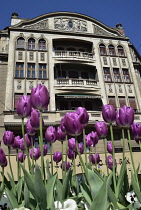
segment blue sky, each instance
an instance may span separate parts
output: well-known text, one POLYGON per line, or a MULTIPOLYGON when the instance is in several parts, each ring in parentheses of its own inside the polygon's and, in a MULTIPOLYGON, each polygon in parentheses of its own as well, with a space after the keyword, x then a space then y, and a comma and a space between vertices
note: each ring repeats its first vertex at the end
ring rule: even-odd
POLYGON ((50 12, 63 11, 67 11, 81 13, 92 17, 100 21, 106 25, 111 27, 115 27, 117 23, 121 23, 124 28, 126 36, 130 37, 130 40, 134 45, 141 55, 141 0, 21 0, 23 1, 17 0, 13 0, 3 1, 1 0, 0 13, 0 30, 10 25, 10 20, 12 12, 17 12, 21 18, 33 18, 50 12))

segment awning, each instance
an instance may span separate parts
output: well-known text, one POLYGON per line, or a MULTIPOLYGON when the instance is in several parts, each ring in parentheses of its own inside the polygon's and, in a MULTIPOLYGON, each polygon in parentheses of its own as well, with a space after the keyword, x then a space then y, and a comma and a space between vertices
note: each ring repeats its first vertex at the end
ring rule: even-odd
POLYGON ((71 95, 57 95, 57 97, 68 98, 93 98, 91 99, 95 98, 99 98, 100 100, 101 96, 97 95, 81 95, 83 94, 77 95, 79 94, 76 95, 72 94, 74 95, 69 94, 71 95))

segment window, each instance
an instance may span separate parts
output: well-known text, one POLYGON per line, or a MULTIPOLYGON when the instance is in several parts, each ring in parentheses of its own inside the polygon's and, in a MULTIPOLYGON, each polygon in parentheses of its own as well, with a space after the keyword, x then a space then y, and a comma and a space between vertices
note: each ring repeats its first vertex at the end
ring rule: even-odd
POLYGON ((87 111, 88 110, 93 110, 92 103, 92 101, 86 101, 85 100, 84 105, 87 111))
POLYGON ((16 63, 16 68, 15 77, 23 78, 24 76, 24 63, 16 63))
POLYGON ((31 37, 28 41, 28 50, 34 50, 35 48, 35 40, 32 38, 31 37))
POLYGON ((110 68, 106 67, 103 68, 104 74, 104 81, 111 81, 110 68))
POLYGON ((46 64, 39 64, 39 77, 40 79, 44 79, 47 78, 46 69, 46 64))
POLYGON ((125 56, 124 50, 122 46, 119 45, 117 48, 118 50, 118 55, 121 56, 125 56))
POLYGON ((106 52, 106 48, 104 44, 100 44, 99 46, 100 50, 100 55, 106 55, 107 53, 106 52))
POLYGON ((123 73, 123 78, 124 82, 130 82, 130 77, 128 69, 122 69, 123 73))
POLYGON ((69 71, 69 78, 78 78, 78 72, 76 71, 69 71))
POLYGON ((46 50, 46 41, 44 39, 40 39, 38 43, 38 49, 41 50, 46 50))
POLYGON ((128 100, 129 98, 129 103, 132 108, 136 111, 137 109, 135 97, 129 97, 128 100))
POLYGON ((124 107, 122 106, 126 105, 125 97, 119 97, 119 103, 120 107, 124 107))
POLYGON ((68 101, 64 100, 60 101, 60 110, 68 110, 69 109, 68 106, 68 101))
POLYGON ((109 55, 117 55, 115 53, 115 49, 113 45, 109 45, 108 49, 109 47, 109 55))
POLYGON ((27 78, 35 78, 35 64, 31 64, 33 63, 27 65, 27 78))
POLYGON ((16 94, 15 92, 14 99, 14 110, 16 110, 17 103, 19 98, 24 95, 22 94, 16 94))
POLYGON ((24 49, 24 41, 25 43, 24 37, 23 39, 22 37, 18 39, 17 42, 17 48, 22 49, 24 49))
POLYGON ((90 78, 88 76, 88 72, 81 72, 81 78, 86 79, 90 78))
POLYGON ((118 68, 113 68, 114 77, 114 81, 117 82, 121 82, 120 73, 118 68))
POLYGON ((59 70, 58 73, 58 78, 66 78, 66 72, 64 71, 59 70))
POLYGON ((117 107, 116 104, 115 97, 114 96, 110 96, 108 97, 109 101, 109 104, 114 106, 116 108, 117 107))
POLYGON ((76 110, 77 108, 82 106, 81 102, 79 101, 71 101, 71 108, 72 110, 76 110))

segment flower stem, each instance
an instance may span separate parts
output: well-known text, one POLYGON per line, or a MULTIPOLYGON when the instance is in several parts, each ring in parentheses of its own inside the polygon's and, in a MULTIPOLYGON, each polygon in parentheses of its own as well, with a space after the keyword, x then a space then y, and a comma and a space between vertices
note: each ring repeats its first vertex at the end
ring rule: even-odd
POLYGON ((13 170, 12 169, 10 156, 11 146, 8 146, 8 158, 10 170, 13 181, 14 179, 13 170))
POLYGON ((115 148, 114 141, 113 130, 112 123, 110 123, 110 131, 112 143, 112 148, 113 162, 113 171, 112 169, 113 173, 113 177, 114 187, 115 194, 116 194, 116 190, 117 192, 116 187, 116 179, 115 166, 115 148))
POLYGON ((22 133, 24 141, 24 146, 26 151, 26 155, 28 160, 28 166, 30 173, 31 171, 31 165, 29 157, 29 152, 27 146, 27 144, 25 138, 24 125, 24 118, 22 118, 22 133))
POLYGON ((86 144, 85 131, 85 127, 83 130, 83 140, 84 146, 85 158, 85 162, 87 166, 87 155, 86 144))
POLYGON ((125 141, 124 128, 122 128, 122 134, 123 146, 123 161, 125 157, 125 141))
MULTIPOLYGON (((95 157, 95 166, 97 170, 97 160, 95 157)), ((96 145, 94 148, 95 156, 96 157, 96 145)))
POLYGON ((40 111, 40 135, 39 142, 41 154, 41 173, 43 178, 44 171, 44 167, 43 160, 44 162, 43 157, 43 138, 42 125, 42 111, 40 111))
POLYGON ((109 171, 107 161, 107 149, 106 148, 105 139, 103 139, 104 148, 105 160, 107 171, 107 175, 109 175, 109 171))
POLYGON ((20 170, 18 156, 18 149, 16 149, 17 157, 16 155, 17 167, 17 180, 19 181, 20 174, 20 170))
POLYGON ((51 158, 51 173, 53 176, 53 160, 52 147, 52 142, 50 142, 50 146, 51 158))
MULTIPOLYGON (((67 159, 68 147, 67 134, 66 137, 66 148, 65 161, 67 164, 67 159)), ((65 175, 67 171, 66 170, 66 166, 65 169, 65 175)), ((63 166, 63 162, 62 160, 62 164, 63 166)))
MULTIPOLYGON (((63 147, 63 141, 61 141, 61 145, 62 153, 62 165, 64 161, 63 152, 64 154, 63 147)), ((62 182, 64 179, 64 172, 66 171, 62 170, 62 182)))

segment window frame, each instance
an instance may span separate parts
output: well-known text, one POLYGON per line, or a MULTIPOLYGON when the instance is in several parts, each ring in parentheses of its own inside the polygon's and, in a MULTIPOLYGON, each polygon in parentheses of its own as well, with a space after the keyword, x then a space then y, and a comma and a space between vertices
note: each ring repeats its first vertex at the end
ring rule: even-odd
POLYGON ((35 77, 35 63, 27 63, 27 78, 31 78, 34 79, 35 77))
POLYGON ((30 38, 29 40, 28 38, 28 50, 35 50, 35 39, 34 38, 30 38))
POLYGON ((46 49, 46 40, 44 39, 40 39, 38 42, 38 50, 45 51, 46 49))
POLYGON ((18 78, 24 78, 24 63, 23 62, 19 63, 21 62, 17 62, 16 64, 15 77, 18 78), (23 65, 22 67, 20 66, 23 65))
POLYGON ((47 77, 47 64, 39 64, 39 70, 38 74, 39 72, 38 78, 41 79, 46 79, 47 77), (44 67, 46 68, 41 68, 41 66, 44 67), (39 76, 42 75, 41 77, 39 76), (45 76, 44 74, 45 72, 45 76), (40 75, 40 73, 41 73, 41 74, 40 75))

